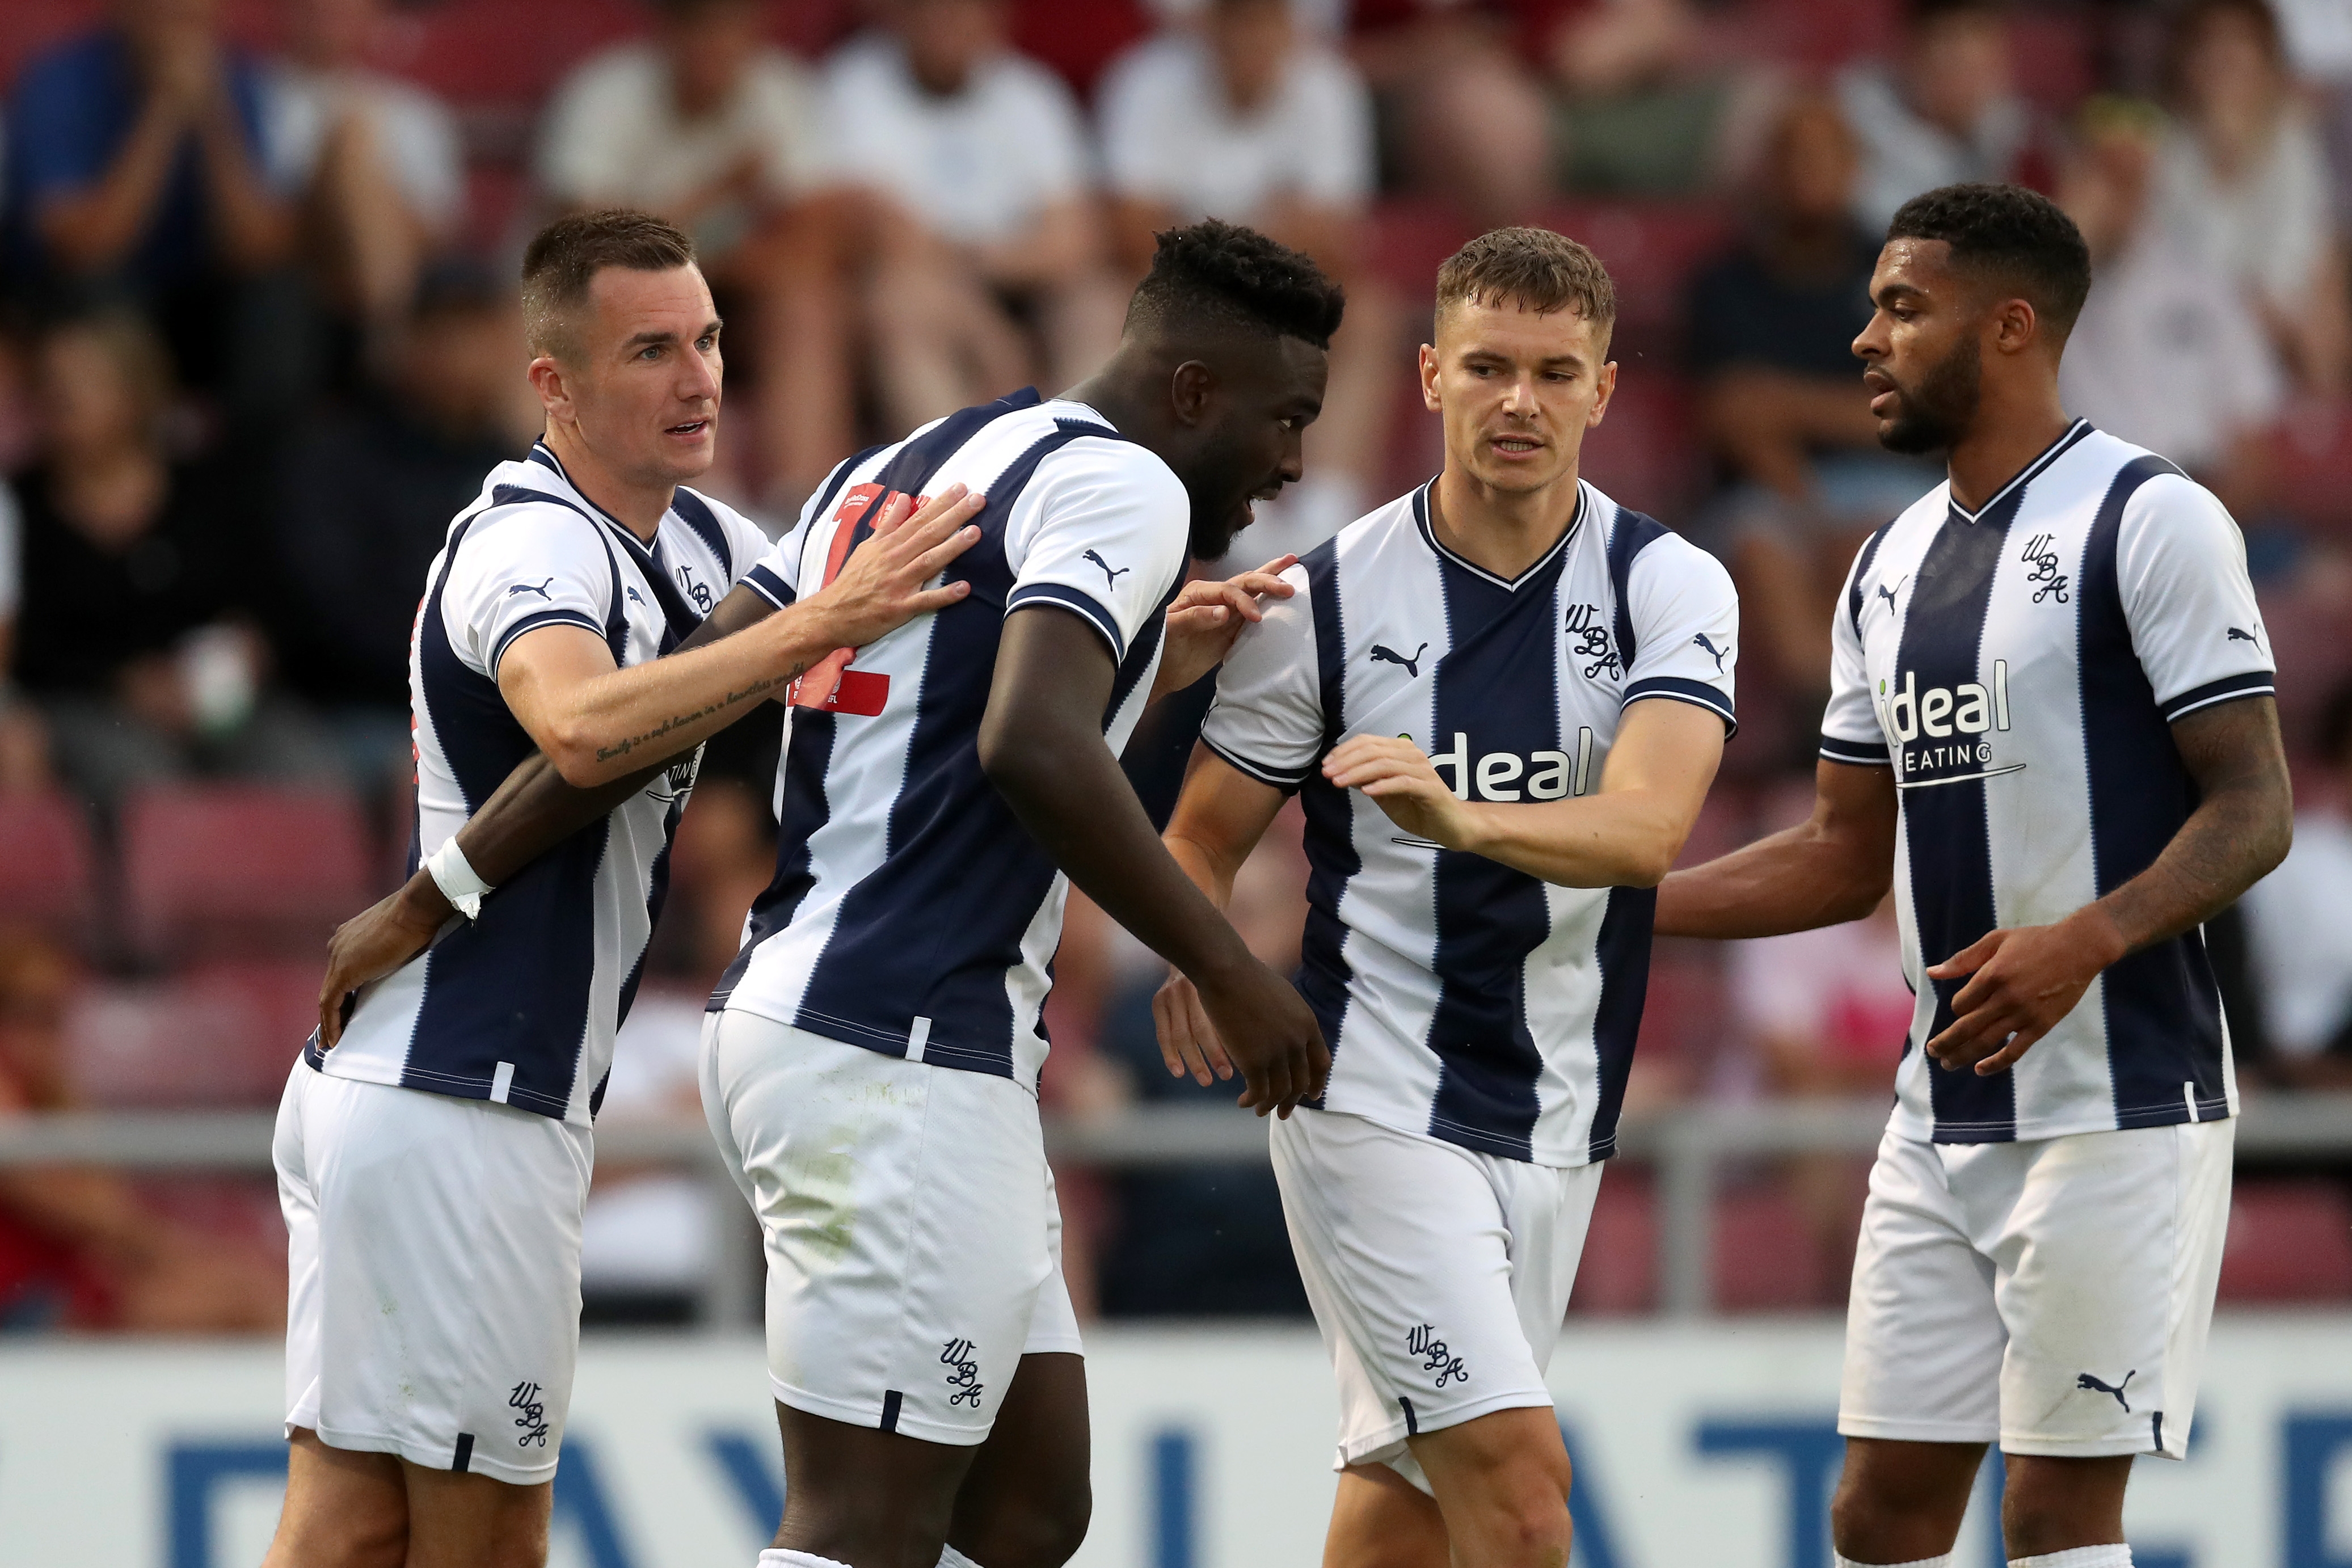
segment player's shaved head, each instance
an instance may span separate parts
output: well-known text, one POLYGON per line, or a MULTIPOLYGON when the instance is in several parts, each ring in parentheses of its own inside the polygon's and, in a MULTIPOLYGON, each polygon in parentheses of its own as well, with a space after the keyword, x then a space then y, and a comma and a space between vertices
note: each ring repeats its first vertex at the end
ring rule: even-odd
POLYGON ((657 273, 697 264, 693 242, 681 231, 658 216, 636 211, 610 209, 572 215, 550 224, 534 237, 525 253, 521 272, 522 301, 527 339, 532 353, 576 363, 579 349, 578 319, 588 303, 595 275, 610 268, 657 273))

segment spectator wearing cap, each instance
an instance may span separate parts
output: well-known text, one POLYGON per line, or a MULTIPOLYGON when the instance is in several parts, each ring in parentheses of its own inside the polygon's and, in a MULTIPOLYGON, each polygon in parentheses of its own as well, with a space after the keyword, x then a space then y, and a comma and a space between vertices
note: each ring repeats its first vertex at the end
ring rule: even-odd
MULTIPOLYGON (((841 226, 818 197, 821 87, 805 67, 768 40, 774 7, 765 0, 654 0, 658 23, 652 37, 614 47, 584 62, 557 90, 543 124, 536 172, 542 195, 562 208, 626 206, 656 212, 689 233, 730 323, 730 370, 749 370, 758 391, 757 422, 776 500, 788 502, 814 486, 852 444, 846 300, 836 279, 844 261, 831 251, 841 226)), ((747 390, 731 377, 730 399, 747 390)))
POLYGON ((1111 280, 1083 121, 1072 94, 1057 77, 1010 47, 1006 0, 887 0, 881 26, 842 47, 825 68, 825 176, 859 195, 866 216, 859 239, 844 252, 864 258, 864 321, 878 399, 891 435, 1029 383, 1067 386, 1107 354, 1117 340, 1125 297, 1111 280))
POLYGON ((42 708, 56 763, 66 781, 104 805, 141 781, 200 773, 290 778, 332 776, 337 756, 309 714, 268 683, 273 658, 247 612, 264 578, 257 543, 241 521, 254 510, 245 464, 222 458, 192 462, 176 458, 165 428, 173 396, 167 360, 156 338, 136 317, 120 311, 54 322, 35 342, 35 397, 41 435, 35 465, 23 477, 23 596, 16 668, 25 691, 42 708))
POLYGON ((257 280, 278 273, 293 253, 294 213, 265 156, 265 85, 258 67, 219 38, 213 0, 113 0, 107 25, 35 59, 21 75, 9 107, 6 134, 7 259, 22 283, 67 294, 113 293, 159 313, 184 377, 205 389, 222 385, 255 408, 289 395, 289 342, 278 327, 284 292, 257 288, 257 280))
POLYGON ((1343 57, 1302 29, 1293 0, 1208 0, 1192 28, 1171 27, 1130 50, 1108 71, 1098 97, 1101 135, 1118 259, 1130 277, 1148 268, 1155 230, 1211 216, 1248 225, 1312 256, 1349 288, 1349 320, 1333 346, 1330 382, 1322 414, 1307 434, 1307 479, 1280 505, 1294 528, 1276 542, 1272 516, 1237 547, 1253 561, 1311 547, 1360 514, 1381 482, 1387 420, 1402 360, 1395 300, 1364 263, 1364 216, 1372 193, 1374 150, 1370 100, 1360 78, 1343 57))
POLYGON ((2167 74, 2179 121, 2158 159, 2156 205, 2163 221, 2192 237, 2246 295, 2296 379, 2308 389, 2326 395, 2343 387, 2352 353, 2352 310, 2325 146, 2304 96, 2290 73, 2276 16, 2264 0, 2194 0, 2173 22, 2167 74))
POLYGON ((2249 520, 2261 512, 2272 433, 2284 405, 2284 376, 2250 300, 2192 234, 2162 220, 2154 200, 2162 117, 2150 106, 2104 97, 2085 105, 2058 196, 2091 250, 2095 284, 2067 342, 2059 381, 2065 406, 2109 433, 2168 457, 2214 490, 2235 517, 2249 520))
POLYGON ((282 0, 287 50, 267 73, 267 103, 272 160, 301 197, 304 237, 326 290, 344 313, 368 327, 393 327, 414 295, 423 265, 455 241, 465 204, 465 174, 457 124, 447 107, 420 87, 369 68, 388 24, 383 0, 282 0))
POLYGON ((1927 190, 1959 182, 2014 180, 2025 173, 2037 146, 2032 112, 2015 89, 2010 16, 2001 0, 1908 0, 1898 56, 1892 64, 1869 63, 1847 69, 1837 84, 1842 109, 1860 137, 1863 157, 1854 210, 1866 230, 1880 234, 1904 202, 1927 190))
POLYGON ((1867 289, 1880 246, 1852 216, 1858 161, 1857 142, 1832 98, 1810 94, 1790 100, 1768 136, 1756 181, 1756 207, 1747 234, 1694 276, 1687 298, 1686 355, 1699 392, 1699 426, 1727 484, 1703 516, 1702 531, 1736 573, 1761 648, 1796 689, 1811 690, 1827 682, 1832 610, 1859 540, 1934 486, 1937 467, 1886 454, 1879 446, 1852 344, 1872 314, 1867 289))
POLYGON ((404 321, 387 340, 375 376, 354 400, 310 415, 289 436, 277 462, 267 553, 278 574, 262 611, 292 689, 320 708, 342 742, 355 780, 373 789, 409 764, 408 636, 429 567, 457 513, 473 501, 486 470, 526 449, 537 427, 522 372, 528 359, 513 289, 478 264, 452 259, 433 265, 404 321))

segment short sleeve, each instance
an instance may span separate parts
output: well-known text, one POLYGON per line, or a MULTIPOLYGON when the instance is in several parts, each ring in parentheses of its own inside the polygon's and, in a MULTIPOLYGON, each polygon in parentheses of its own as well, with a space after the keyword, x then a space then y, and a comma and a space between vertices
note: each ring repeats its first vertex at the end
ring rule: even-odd
POLYGON ((2274 664, 2248 573, 2242 537, 2231 518, 2210 491, 2185 478, 2167 473, 2146 481, 2127 502, 2116 535, 2116 585, 2135 651, 2168 723, 2217 702, 2274 692, 2274 664))
POLYGON ((1675 534, 1664 534, 1640 551, 1627 574, 1625 607, 1633 634, 1634 655, 1622 700, 1626 706, 1643 700, 1664 699, 1696 704, 1718 714, 1729 734, 1737 731, 1734 689, 1738 614, 1737 595, 1727 571, 1712 556, 1675 534))
POLYGON ((603 637, 612 608, 617 568, 598 524, 562 505, 551 503, 526 503, 485 513, 471 523, 451 563, 442 591, 444 622, 454 645, 467 666, 495 679, 503 656, 518 637, 551 625, 577 626, 603 637))
POLYGON ((1166 596, 1183 573, 1189 539, 1189 501, 1181 484, 1164 464, 1130 443, 1092 437, 1078 439, 1046 458, 1022 494, 1006 531, 1007 556, 1016 574, 1006 602, 1006 614, 1041 603, 1055 605, 1085 618, 1108 642, 1115 660, 1123 660, 1136 636, 1162 610, 1166 596))
POLYGON ((1282 576, 1298 591, 1287 600, 1266 600, 1264 619, 1243 629, 1218 675, 1215 698, 1202 725, 1202 739, 1210 750, 1240 772, 1279 789, 1295 789, 1307 778, 1322 748, 1328 727, 1320 695, 1314 624, 1305 565, 1294 565, 1282 576))
POLYGON ((1819 754, 1825 760, 1857 766, 1891 766, 1891 754, 1875 706, 1872 700, 1854 606, 1859 603, 1858 578, 1872 556, 1875 538, 1858 552, 1832 616, 1831 694, 1822 722, 1819 754))

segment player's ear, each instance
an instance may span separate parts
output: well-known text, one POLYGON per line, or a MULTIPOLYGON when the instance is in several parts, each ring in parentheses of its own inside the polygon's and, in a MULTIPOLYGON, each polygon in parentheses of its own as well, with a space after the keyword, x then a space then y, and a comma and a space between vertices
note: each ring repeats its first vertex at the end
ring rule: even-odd
POLYGON ((550 420, 572 418, 572 401, 561 362, 550 354, 541 354, 532 360, 527 371, 528 377, 550 420))
POLYGON ((1180 364, 1172 374, 1170 388, 1171 407, 1178 422, 1187 427, 1194 427, 1207 421, 1219 387, 1219 380, 1214 371, 1200 360, 1188 360, 1180 364))
POLYGON ((1995 346, 1999 352, 2013 354, 2020 353, 2038 342, 2041 337, 2038 314, 2031 302, 2023 298, 2011 298, 2000 302, 1994 313, 1995 346))
POLYGON ((1440 366, 1437 352, 1433 344, 1424 343, 1418 348, 1418 370, 1425 407, 1433 412, 1442 411, 1442 402, 1438 392, 1440 366))

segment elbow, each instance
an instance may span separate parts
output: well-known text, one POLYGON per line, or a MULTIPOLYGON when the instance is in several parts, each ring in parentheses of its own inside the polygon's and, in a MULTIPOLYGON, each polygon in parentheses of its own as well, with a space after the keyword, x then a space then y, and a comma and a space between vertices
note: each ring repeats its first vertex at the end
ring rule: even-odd
POLYGON ((565 784, 576 789, 589 789, 604 783, 614 776, 613 760, 583 727, 566 725, 541 738, 541 750, 565 784))
POLYGON ((1638 889, 1656 889, 1673 868, 1679 853, 1679 846, 1669 847, 1661 845, 1640 848, 1632 853, 1622 868, 1619 885, 1638 889))
POLYGON ((1024 803, 1034 797, 1045 749, 1034 743, 1018 724, 991 712, 983 722, 977 738, 977 755, 982 773, 998 792, 1019 812, 1024 803))

